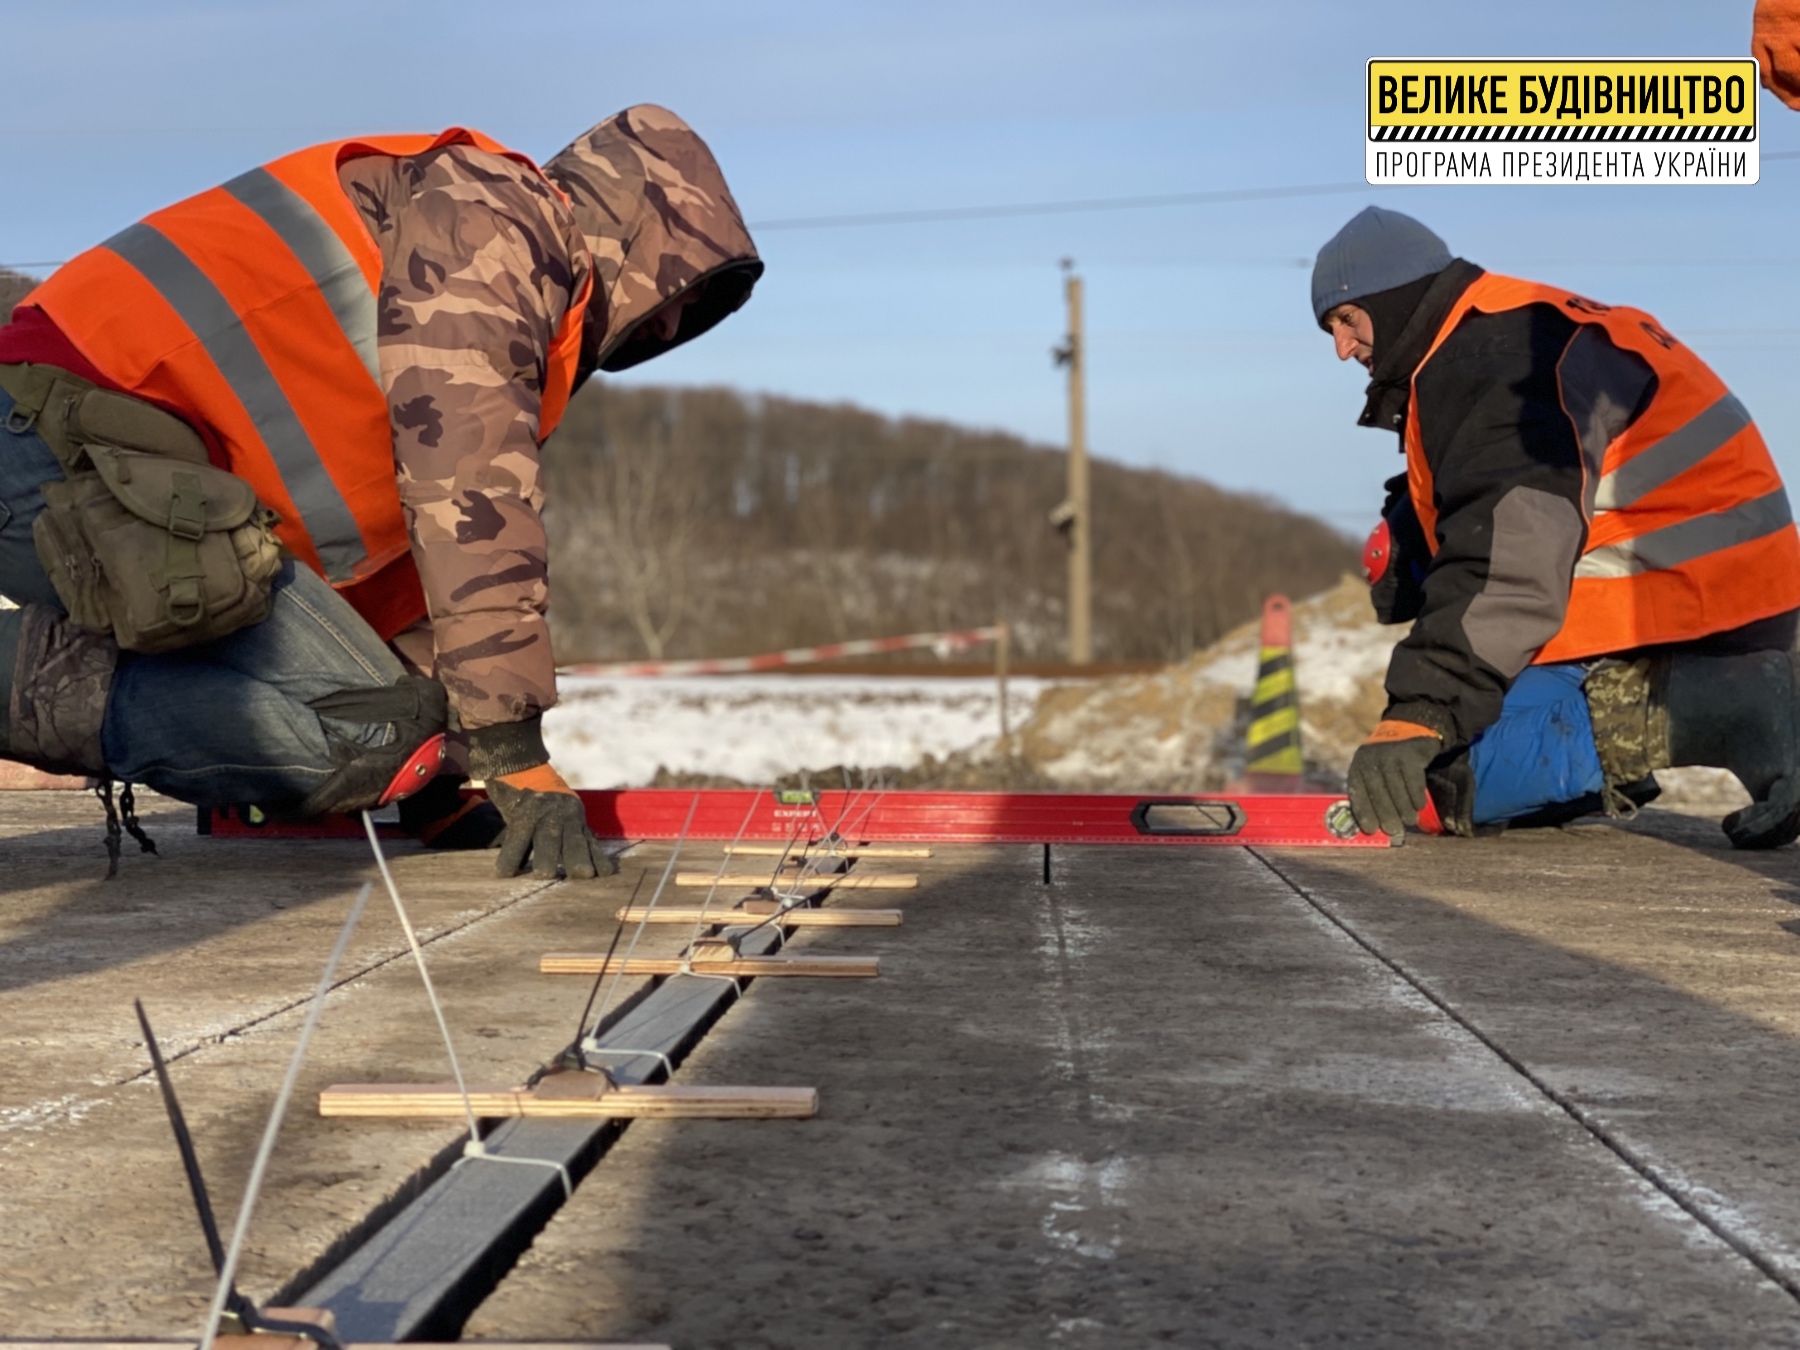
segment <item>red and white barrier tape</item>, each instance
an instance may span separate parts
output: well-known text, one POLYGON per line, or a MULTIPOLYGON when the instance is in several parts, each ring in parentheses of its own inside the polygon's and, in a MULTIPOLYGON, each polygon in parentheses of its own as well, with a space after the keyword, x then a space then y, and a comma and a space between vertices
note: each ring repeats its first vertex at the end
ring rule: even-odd
POLYGON ((948 652, 998 641, 1001 633, 999 625, 974 629, 861 640, 788 650, 750 657, 652 662, 572 665, 558 669, 560 675, 581 676, 627 677, 727 674, 772 670, 786 667, 905 650, 930 648, 948 652))

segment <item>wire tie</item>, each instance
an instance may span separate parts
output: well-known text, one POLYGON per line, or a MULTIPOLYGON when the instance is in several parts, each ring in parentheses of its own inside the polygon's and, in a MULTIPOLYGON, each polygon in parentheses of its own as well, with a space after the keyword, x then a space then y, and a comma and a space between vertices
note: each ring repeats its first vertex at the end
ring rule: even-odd
POLYGON ((667 1077, 672 1078, 674 1066, 670 1057, 662 1051, 634 1049, 619 1047, 601 1047, 584 1045, 581 1050, 584 1057, 598 1056, 649 1057, 656 1059, 661 1063, 667 1077))
POLYGON ((463 1155, 453 1165, 453 1169, 471 1161, 489 1161, 503 1163, 544 1167, 555 1170, 561 1179, 566 1199, 572 1197, 573 1187, 570 1174, 565 1165, 552 1160, 494 1154, 488 1151, 482 1140, 470 1139, 464 1144, 463 1155))

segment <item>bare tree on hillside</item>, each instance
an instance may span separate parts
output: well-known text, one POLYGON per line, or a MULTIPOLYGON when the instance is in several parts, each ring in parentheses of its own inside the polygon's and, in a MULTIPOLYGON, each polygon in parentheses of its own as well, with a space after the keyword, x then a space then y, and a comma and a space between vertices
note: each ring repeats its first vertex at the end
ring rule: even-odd
MULTIPOLYGON (((558 643, 589 656, 737 654, 855 637, 982 625, 1002 616, 1014 626, 1021 658, 1060 655, 1065 567, 1063 547, 1044 516, 1064 494, 1064 456, 1005 434, 724 389, 672 389, 609 384, 582 391, 544 454, 558 643)), ((1220 490, 1199 480, 1094 461, 1096 647, 1102 659, 1178 659, 1253 616, 1271 590, 1302 596, 1332 585, 1355 563, 1355 546, 1323 524, 1265 500, 1220 490)))
POLYGON ((1170 491, 1159 493, 1160 516, 1167 562, 1164 588, 1170 610, 1168 657, 1174 661, 1183 661, 1193 654, 1195 647, 1195 621, 1197 581, 1190 552, 1176 505, 1176 493, 1170 491))
POLYGON ((695 559, 703 528, 699 510, 699 476, 677 451, 672 400, 663 400, 636 428, 637 436, 608 446, 607 496, 598 523, 599 535, 627 616, 649 659, 660 660, 692 610, 695 559))

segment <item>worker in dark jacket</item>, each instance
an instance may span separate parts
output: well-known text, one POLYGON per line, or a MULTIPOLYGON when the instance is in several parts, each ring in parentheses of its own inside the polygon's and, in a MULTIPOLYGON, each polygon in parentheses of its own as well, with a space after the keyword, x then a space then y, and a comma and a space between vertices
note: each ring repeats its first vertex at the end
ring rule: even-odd
POLYGON ((1800 722, 1792 657, 1800 608, 1800 541, 1781 480, 1751 416, 1710 369, 1648 314, 1492 273, 1456 257, 1418 220, 1373 206, 1352 219, 1320 252, 1312 280, 1313 313, 1343 359, 1357 359, 1372 375, 1360 424, 1398 433, 1407 471, 1389 482, 1386 509, 1365 556, 1379 618, 1413 625, 1389 662, 1387 712, 1349 767, 1350 802, 1363 831, 1396 833, 1413 822, 1465 836, 1481 824, 1569 818, 1597 808, 1619 815, 1655 794, 1654 769, 1691 763, 1731 769, 1755 800, 1724 823, 1735 846, 1773 847, 1800 837, 1800 722))

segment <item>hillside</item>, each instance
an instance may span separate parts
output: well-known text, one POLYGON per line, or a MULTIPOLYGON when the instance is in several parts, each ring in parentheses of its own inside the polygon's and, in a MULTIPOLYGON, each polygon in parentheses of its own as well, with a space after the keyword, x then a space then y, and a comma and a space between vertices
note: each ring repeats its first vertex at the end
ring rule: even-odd
MULTIPOLYGON (((557 647, 565 659, 610 659, 752 652, 874 635, 1012 622, 1022 658, 1062 656, 1066 550, 1046 516, 1065 496, 1063 454, 1003 433, 722 389, 631 388, 595 382, 578 397, 545 452, 557 647)), ((1253 615, 1271 590, 1307 595, 1330 585, 1356 562, 1353 545, 1319 521, 1201 481, 1102 461, 1093 463, 1096 657, 1103 660, 1182 660, 1253 615)))
POLYGON ((0 268, 0 323, 5 322, 16 304, 38 284, 38 279, 4 268, 0 268))

